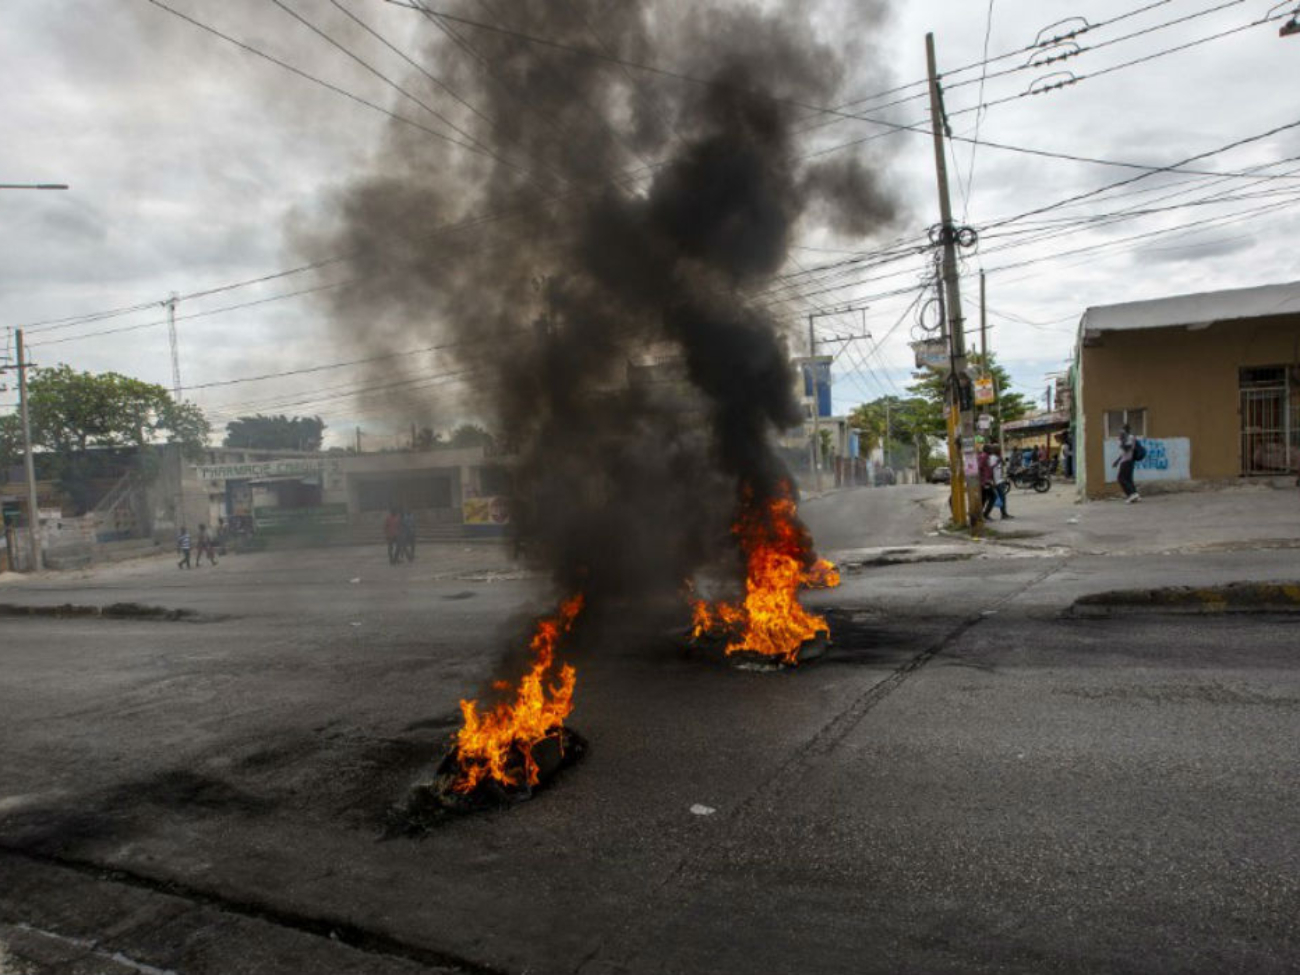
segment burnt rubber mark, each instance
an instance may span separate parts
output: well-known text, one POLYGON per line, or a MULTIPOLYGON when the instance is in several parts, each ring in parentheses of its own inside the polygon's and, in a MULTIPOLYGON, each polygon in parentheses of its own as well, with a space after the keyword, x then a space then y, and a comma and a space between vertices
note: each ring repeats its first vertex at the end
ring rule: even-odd
POLYGON ((446 952, 410 943, 339 919, 284 910, 255 899, 237 900, 179 882, 160 879, 135 871, 106 867, 88 860, 69 856, 39 853, 0 842, 0 852, 39 864, 64 868, 95 879, 179 898, 234 915, 264 922, 283 928, 331 940, 368 954, 401 959, 428 966, 454 970, 471 975, 507 975, 504 971, 446 952))
POLYGON ((214 622, 228 617, 203 614, 191 609, 173 609, 130 602, 119 602, 102 606, 68 603, 53 605, 34 605, 0 604, 0 617, 89 618, 145 620, 171 622, 214 622))

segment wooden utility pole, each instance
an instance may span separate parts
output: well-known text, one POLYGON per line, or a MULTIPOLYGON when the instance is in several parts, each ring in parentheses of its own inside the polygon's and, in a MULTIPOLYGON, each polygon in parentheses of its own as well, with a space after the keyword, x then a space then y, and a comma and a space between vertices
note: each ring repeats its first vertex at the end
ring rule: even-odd
POLYGON ((814 487, 819 494, 822 489, 820 427, 820 407, 816 355, 815 313, 810 313, 808 321, 809 333, 809 373, 812 389, 813 437, 811 456, 814 467, 814 487))
POLYGON ((992 368, 989 358, 987 338, 986 284, 985 273, 981 268, 980 273, 981 352, 983 367, 988 377, 992 380, 994 389, 996 421, 998 426, 999 455, 1005 468, 1006 462, 1005 436, 1002 427, 1001 391, 998 379, 992 368))
POLYGON ((24 445, 24 461, 28 503, 28 536, 31 571, 40 571, 42 567, 42 554, 39 536, 40 526, 30 422, 26 374, 27 365, 24 350, 23 331, 18 328, 15 332, 17 367, 19 386, 20 416, 24 445))
POLYGON ((966 459, 974 460, 974 422, 970 403, 963 404, 963 391, 969 391, 961 300, 956 254, 956 230, 952 220, 942 128, 943 123, 933 33, 926 33, 926 46, 932 129, 941 218, 942 282, 946 309, 946 330, 949 343, 950 370, 947 386, 949 401, 948 429, 953 521, 956 525, 976 527, 983 523, 979 479, 966 477, 966 459))

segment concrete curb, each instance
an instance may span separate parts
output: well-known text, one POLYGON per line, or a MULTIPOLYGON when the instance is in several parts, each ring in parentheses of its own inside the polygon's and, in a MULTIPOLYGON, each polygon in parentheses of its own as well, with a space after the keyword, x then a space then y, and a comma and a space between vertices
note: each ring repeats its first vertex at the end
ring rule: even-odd
POLYGON ((1300 613, 1300 582, 1238 582, 1221 585, 1198 587, 1187 586, 1132 590, 1117 590, 1091 594, 1078 598, 1067 612, 1073 616, 1093 617, 1129 613, 1222 614, 1231 613, 1300 613))
POLYGON ((217 617, 203 615, 189 609, 176 609, 121 602, 103 606, 71 604, 24 605, 5 603, 0 603, 0 617, 94 618, 115 619, 128 619, 173 622, 179 621, 190 622, 217 621, 217 617))

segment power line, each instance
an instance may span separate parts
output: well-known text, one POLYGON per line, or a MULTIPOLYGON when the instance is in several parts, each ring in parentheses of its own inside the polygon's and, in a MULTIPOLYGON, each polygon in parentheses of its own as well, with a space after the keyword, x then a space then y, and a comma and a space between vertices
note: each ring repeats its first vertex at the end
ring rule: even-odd
POLYGON ((995 0, 989 0, 983 44, 983 56, 985 63, 980 76, 974 137, 971 143, 969 158, 969 169, 963 196, 965 203, 962 222, 966 222, 969 215, 970 194, 972 190, 976 156, 979 140, 979 129, 987 107, 983 105, 983 95, 987 72, 987 59, 995 0))
POLYGON ((381 72, 372 65, 280 0, 270 0, 273 4, 379 79, 461 136, 468 140, 467 148, 473 148, 500 164, 533 180, 531 173, 525 168, 509 161, 402 86, 381 72))
POLYGON ((1213 149, 1187 157, 1177 163, 1152 169, 1129 178, 1104 185, 1095 189, 1071 196, 1057 202, 1025 211, 984 225, 984 231, 1019 221, 1025 218, 1054 210, 1067 204, 1094 197, 1113 189, 1128 185, 1161 173, 1177 171, 1181 166, 1265 139, 1285 131, 1300 127, 1300 119, 1273 128, 1261 133, 1235 140, 1213 149))
POLYGON ((396 55, 421 74, 429 81, 492 128, 496 128, 498 123, 461 96, 457 92, 419 63, 389 41, 337 0, 329 0, 330 3, 396 55))
POLYGON ((322 87, 350 100, 444 141, 472 152, 482 153, 481 149, 471 143, 461 141, 429 127, 415 120, 387 109, 380 105, 350 91, 316 76, 177 10, 158 0, 146 0, 151 4, 245 51, 280 67, 312 83, 322 87))
MULTIPOLYGON (((1218 12, 1232 6, 1240 5, 1246 0, 1226 0, 1216 6, 1204 9, 1123 35, 1087 46, 1078 47, 1073 51, 1039 61, 1032 60, 1022 65, 986 74, 987 79, 991 80, 1030 70, 1039 70, 1052 64, 1075 58, 1166 29, 1218 12)), ((950 91, 976 83, 975 79, 969 79, 944 86, 950 91)), ((1038 49, 1051 50, 1047 47, 1038 49)))
POLYGON ((1024 91, 977 106, 969 107, 950 113, 950 117, 965 114, 978 108, 985 109, 1073 86, 1087 80, 1093 79, 1177 53, 1257 27, 1282 18, 1287 14, 1279 14, 1232 28, 1192 41, 1088 73, 1036 88, 1032 86, 1024 91))
MULTIPOLYGON (((1010 145, 986 140, 978 144, 994 149, 1091 164, 1134 169, 1147 173, 1181 173, 1219 177, 1245 177, 1250 174, 1185 169, 1183 164, 1157 167, 1145 164, 1083 156, 1077 154, 1056 152, 1032 147, 1010 145)), ((155 307, 158 302, 148 302, 63 318, 42 320, 31 324, 27 327, 34 331, 72 326, 138 312, 155 307)), ((188 300, 315 269, 346 260, 351 254, 334 257, 252 279, 237 282, 180 296, 180 300, 188 300)), ((480 215, 435 231, 435 235, 455 229, 467 229, 508 216, 509 211, 480 215)), ((216 30, 175 11, 156 0, 148 0, 157 6, 256 54, 262 54, 216 30)), ((806 159, 849 148, 868 140, 857 140, 807 154, 800 157, 806 159)), ((918 124, 898 125, 892 131, 907 130, 925 132, 918 124)), ((854 115, 844 115, 848 118, 890 124, 854 115)), ((1120 17, 1089 28, 1094 29, 1124 17, 1120 17)), ((568 198, 566 194, 552 198, 552 202, 568 198)), ((957 136, 957 141, 976 142, 957 136)), ((1141 10, 1162 5, 1156 2, 1141 10)), ((303 73, 287 65, 285 66, 296 73, 303 73)), ((712 83, 693 79, 702 84, 712 83)), ((633 62, 627 62, 627 66, 635 66, 633 62)))
POLYGON ((32 347, 45 347, 92 338, 129 332, 167 325, 174 321, 182 321, 202 318, 286 299, 356 284, 360 278, 346 281, 337 282, 306 288, 295 291, 188 314, 176 316, 172 319, 165 319, 99 330, 33 343, 32 347))

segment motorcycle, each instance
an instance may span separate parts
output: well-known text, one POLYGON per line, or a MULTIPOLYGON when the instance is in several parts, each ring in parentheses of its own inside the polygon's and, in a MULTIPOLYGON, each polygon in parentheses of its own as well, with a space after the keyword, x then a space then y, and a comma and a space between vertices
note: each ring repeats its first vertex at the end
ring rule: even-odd
POLYGON ((1032 463, 1009 471, 1008 476, 1011 484, 1018 488, 1026 490, 1032 489, 1037 493, 1045 493, 1050 489, 1051 481, 1047 472, 1040 463, 1032 463))

